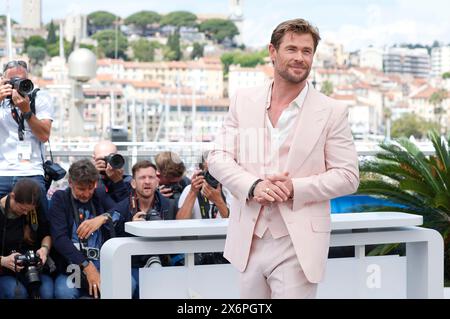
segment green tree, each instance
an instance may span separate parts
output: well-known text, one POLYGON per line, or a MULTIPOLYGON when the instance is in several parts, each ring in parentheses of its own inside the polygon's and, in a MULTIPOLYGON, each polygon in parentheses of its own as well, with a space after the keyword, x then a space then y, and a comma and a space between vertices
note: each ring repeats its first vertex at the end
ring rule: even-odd
POLYGON ((88 25, 92 26, 99 29, 114 28, 114 24, 117 18, 117 16, 109 12, 105 11, 97 11, 90 13, 87 17, 87 21, 88 25))
POLYGON ((193 49, 191 53, 191 59, 195 59, 198 58, 203 57, 204 53, 204 45, 196 42, 193 45, 193 49))
POLYGON ((445 72, 442 76, 443 79, 449 79, 450 77, 450 72, 445 72))
MULTIPOLYGON (((59 42, 55 42, 57 43, 49 44, 47 46, 47 52, 50 57, 59 56, 59 42)), ((67 57, 70 55, 71 51, 70 52, 71 44, 71 43, 64 39, 63 42, 65 56, 67 57)))
POLYGON ((181 26, 185 26, 189 27, 196 26, 196 24, 197 16, 194 14, 190 12, 186 11, 174 11, 162 17, 160 24, 162 26, 171 25, 180 28, 181 26))
POLYGON ((131 44, 132 49, 133 51, 134 59, 141 62, 149 62, 154 61, 154 57, 155 49, 156 47, 155 42, 151 42, 145 39, 139 39, 131 44))
POLYGON ((94 45, 86 44, 79 44, 79 48, 84 48, 88 49, 93 52, 95 52, 95 50, 96 50, 94 45))
POLYGON ((165 59, 167 60, 171 60, 180 61, 182 57, 182 55, 180 43, 180 35, 178 31, 177 31, 173 34, 169 35, 167 42, 167 48, 165 53, 164 54, 165 59))
POLYGON ((401 117, 397 120, 393 122, 391 130, 391 134, 393 138, 399 138, 403 137, 408 138, 413 135, 417 139, 421 139, 426 136, 427 132, 432 129, 437 129, 437 125, 435 123, 429 122, 417 115, 413 113, 407 113, 401 117))
POLYGON ((233 64, 235 65, 239 65, 243 67, 254 67, 259 64, 264 64, 264 59, 267 55, 267 50, 261 50, 263 51, 248 53, 244 53, 239 51, 229 52, 224 53, 221 57, 221 61, 224 67, 224 74, 227 75, 229 70, 229 66, 233 64))
POLYGON ((152 24, 159 23, 161 20, 161 15, 156 12, 152 11, 142 11, 135 13, 126 18, 125 21, 124 21, 126 25, 133 25, 141 29, 142 34, 143 36, 146 32, 147 27, 152 24))
POLYGON ((233 39, 233 37, 239 34, 239 31, 235 24, 232 21, 223 19, 209 19, 202 22, 199 26, 199 30, 204 33, 210 39, 212 39, 219 43, 221 43, 227 38, 231 40, 233 39))
MULTIPOLYGON (((433 145, 435 154, 427 157, 416 145, 405 138, 399 139, 393 142, 383 143, 379 146, 384 151, 376 154, 375 159, 363 162, 360 168, 361 180, 357 193, 379 197, 387 200, 390 202, 382 206, 378 205, 371 205, 354 207, 354 211, 404 212, 423 216, 424 226, 432 228, 440 232, 444 239, 445 267, 446 278, 450 279, 450 221, 450 154, 449 150, 450 140, 445 140, 435 131, 430 131, 429 137, 433 145)), ((393 245, 384 245, 378 247, 371 253, 372 255, 386 252, 393 248, 393 245)))
MULTIPOLYGON (((100 56, 105 56, 109 58, 115 58, 116 40, 116 32, 113 30, 104 30, 96 33, 93 37, 98 43, 98 51, 100 56)), ((122 32, 117 32, 117 57, 120 58, 126 59, 126 51, 128 47, 128 41, 122 32)))
POLYGON ((321 93, 326 94, 324 95, 330 96, 332 95, 334 90, 332 82, 328 81, 324 81, 321 88, 321 93))
POLYGON ((56 29, 54 24, 52 20, 48 26, 47 30, 48 30, 47 40, 47 44, 53 44, 57 42, 58 40, 56 34, 56 29))
POLYGON ((37 35, 33 35, 26 39, 25 38, 24 45, 24 50, 27 51, 30 46, 36 47, 40 47, 46 49, 47 43, 46 39, 45 39, 42 37, 37 35))
POLYGON ((439 89, 439 90, 435 92, 431 95, 429 99, 429 103, 433 105, 434 110, 434 114, 439 127, 440 129, 442 122, 442 117, 445 112, 444 107, 443 109, 442 103, 447 97, 448 92, 444 89, 439 89))
POLYGON ((42 47, 30 46, 28 46, 27 51, 26 51, 32 65, 35 65, 42 64, 41 62, 44 60, 47 54, 46 49, 42 47))
MULTIPOLYGON (((0 29, 2 29, 6 27, 6 15, 0 15, 0 29)), ((10 21, 11 19, 11 25, 18 24, 18 22, 11 18, 10 21)))

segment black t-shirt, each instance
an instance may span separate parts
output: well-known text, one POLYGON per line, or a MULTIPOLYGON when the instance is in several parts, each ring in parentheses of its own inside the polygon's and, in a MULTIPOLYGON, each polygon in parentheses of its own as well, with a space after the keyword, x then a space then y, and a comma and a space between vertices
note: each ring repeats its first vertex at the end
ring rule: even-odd
POLYGON ((13 219, 7 219, 4 213, 0 210, 0 255, 5 257, 10 255, 13 250, 20 253, 24 253, 28 250, 37 250, 41 247, 41 243, 43 238, 50 235, 49 223, 45 217, 37 211, 37 216, 38 222, 36 231, 33 231, 30 220, 30 214, 13 219), (25 227, 29 227, 31 238, 34 242, 30 243, 26 242, 24 236, 25 227))

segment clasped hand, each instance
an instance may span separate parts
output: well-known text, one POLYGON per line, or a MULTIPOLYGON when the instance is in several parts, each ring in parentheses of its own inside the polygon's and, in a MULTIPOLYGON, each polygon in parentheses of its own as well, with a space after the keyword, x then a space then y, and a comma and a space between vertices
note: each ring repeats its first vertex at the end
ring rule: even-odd
POLYGON ((254 196, 253 199, 260 204, 264 206, 268 206, 275 202, 283 203, 287 201, 293 197, 293 185, 292 180, 287 172, 282 174, 272 175, 256 185, 254 192, 254 196))

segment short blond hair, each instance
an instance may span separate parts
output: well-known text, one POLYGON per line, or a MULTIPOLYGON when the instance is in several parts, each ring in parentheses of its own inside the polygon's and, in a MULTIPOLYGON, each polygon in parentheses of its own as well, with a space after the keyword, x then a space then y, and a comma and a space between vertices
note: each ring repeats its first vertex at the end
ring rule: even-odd
POLYGON ((178 154, 168 151, 158 153, 155 158, 155 163, 158 170, 161 175, 165 177, 170 178, 182 177, 186 171, 186 167, 181 159, 178 154))
POLYGON ((311 34, 314 42, 314 52, 316 52, 317 47, 321 38, 318 29, 307 21, 303 19, 294 19, 292 20, 284 21, 276 27, 272 34, 270 43, 278 50, 283 38, 285 34, 292 32, 298 34, 311 34))

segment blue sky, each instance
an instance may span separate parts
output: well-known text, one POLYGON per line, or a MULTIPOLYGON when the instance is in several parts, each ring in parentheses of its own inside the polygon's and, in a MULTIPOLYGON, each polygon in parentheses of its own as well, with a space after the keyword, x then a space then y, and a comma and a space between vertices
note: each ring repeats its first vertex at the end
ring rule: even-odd
MULTIPOLYGON (((310 1, 298 0, 243 0, 245 20, 243 39, 248 46, 264 46, 269 40, 271 32, 278 23, 287 19, 302 17, 319 27, 323 39, 335 41, 342 43, 347 51, 370 45, 381 47, 387 44, 406 42, 430 44, 435 40, 448 44, 450 40, 450 2, 442 0, 318 0, 310 1)), ((124 17, 141 10, 152 10, 162 13, 178 10, 186 10, 196 13, 229 13, 229 0, 120 0, 81 0, 77 1, 43 0, 43 19, 46 23, 52 18, 62 18, 69 12, 75 10, 79 12, 86 13, 98 10, 106 10, 124 17)), ((10 1, 11 15, 16 20, 21 21, 21 1, 10 1)))

